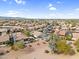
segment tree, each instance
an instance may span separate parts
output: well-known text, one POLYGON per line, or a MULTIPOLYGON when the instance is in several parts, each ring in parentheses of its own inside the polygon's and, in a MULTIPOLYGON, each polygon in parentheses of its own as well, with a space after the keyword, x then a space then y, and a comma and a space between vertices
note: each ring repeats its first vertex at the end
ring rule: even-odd
POLYGON ((16 42, 15 43, 16 39, 16 34, 14 33, 10 33, 9 36, 9 41, 6 41, 7 45, 9 45, 12 49, 13 47, 16 42))
POLYGON ((50 35, 49 42, 49 46, 54 53, 56 50, 56 43, 59 38, 58 35, 57 35, 53 33, 50 35))
POLYGON ((72 32, 68 31, 65 33, 66 40, 72 40, 73 35, 72 32))
POLYGON ((10 34, 9 37, 9 45, 12 46, 14 45, 14 38, 12 34, 10 34))
POLYGON ((52 41, 57 41, 59 38, 60 37, 56 34, 53 33, 51 34, 49 39, 52 41))

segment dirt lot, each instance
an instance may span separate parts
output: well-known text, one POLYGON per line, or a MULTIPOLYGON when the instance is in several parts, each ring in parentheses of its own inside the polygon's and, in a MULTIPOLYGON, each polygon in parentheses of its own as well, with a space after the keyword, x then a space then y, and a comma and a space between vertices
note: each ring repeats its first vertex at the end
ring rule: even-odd
POLYGON ((50 52, 49 46, 48 48, 48 43, 44 44, 43 42, 45 41, 40 41, 38 42, 33 43, 29 44, 33 46, 32 47, 28 47, 29 45, 25 48, 21 50, 17 51, 12 51, 9 53, 5 55, 1 56, 0 55, 0 59, 79 59, 79 54, 76 54, 72 56, 66 55, 58 55, 49 53, 45 53, 45 50, 49 50, 50 52))

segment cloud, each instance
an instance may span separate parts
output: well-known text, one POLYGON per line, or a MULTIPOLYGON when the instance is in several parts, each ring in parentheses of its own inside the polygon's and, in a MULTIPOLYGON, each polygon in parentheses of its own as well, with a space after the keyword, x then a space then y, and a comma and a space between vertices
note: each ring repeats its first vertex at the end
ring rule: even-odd
POLYGON ((16 0, 14 1, 18 4, 23 4, 23 6, 26 2, 23 0, 16 0))
POLYGON ((49 10, 56 10, 56 8, 54 7, 50 7, 49 10))
POLYGON ((50 16, 48 17, 55 18, 63 18, 64 17, 65 19, 65 15, 62 13, 52 13, 48 15, 50 16))
POLYGON ((78 17, 79 13, 61 13, 55 12, 57 13, 52 13, 48 14, 50 18, 54 18, 65 19, 71 19, 69 18, 74 19, 79 19, 79 15, 78 17))
POLYGON ((68 13, 68 15, 73 16, 75 14, 73 13, 68 13))
POLYGON ((79 8, 74 9, 77 11, 79 11, 79 8))
POLYGON ((3 16, 14 17, 24 17, 25 15, 26 14, 21 11, 18 11, 11 10, 7 11, 4 15, 3 13, 3 16))
POLYGON ((7 16, 16 17, 18 16, 18 12, 17 11, 13 11, 11 10, 6 13, 7 16))
POLYGON ((6 12, 4 16, 15 17, 26 17, 28 15, 23 11, 25 10, 10 10, 6 12))
POLYGON ((51 3, 47 6, 49 7, 52 7, 53 5, 51 3))
POLYGON ((55 8, 51 3, 48 5, 49 10, 56 10, 56 6, 55 8))

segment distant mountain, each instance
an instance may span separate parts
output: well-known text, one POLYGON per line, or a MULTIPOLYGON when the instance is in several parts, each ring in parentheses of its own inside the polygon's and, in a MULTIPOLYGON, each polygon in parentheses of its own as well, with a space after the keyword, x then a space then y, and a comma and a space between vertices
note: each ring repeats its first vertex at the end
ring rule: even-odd
POLYGON ((50 20, 48 19, 44 19, 32 18, 28 18, 16 17, 8 17, 0 16, 0 20, 50 20))
POLYGON ((0 20, 42 20, 44 19, 40 19, 34 18, 36 19, 32 18, 28 18, 16 17, 8 17, 0 16, 0 20))
POLYGON ((0 16, 0 20, 79 20, 79 19, 48 19, 44 18, 46 19, 38 18, 28 18, 16 17, 8 17, 0 16))
POLYGON ((26 18, 16 17, 6 17, 0 16, 0 20, 17 20, 24 19, 26 18))

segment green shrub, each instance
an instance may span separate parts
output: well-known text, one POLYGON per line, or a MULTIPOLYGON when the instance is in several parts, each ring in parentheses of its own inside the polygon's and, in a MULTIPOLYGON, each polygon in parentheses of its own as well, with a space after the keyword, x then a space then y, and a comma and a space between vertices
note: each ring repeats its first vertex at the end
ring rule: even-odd
POLYGON ((25 45, 23 41, 19 41, 21 42, 17 42, 16 44, 20 49, 21 47, 21 49, 25 47, 25 45))
POLYGON ((30 36, 31 35, 30 31, 26 30, 22 30, 22 33, 26 35, 26 36, 30 36))
POLYGON ((79 38, 74 44, 76 47, 77 52, 79 52, 79 38))
POLYGON ((79 49, 77 49, 77 52, 79 52, 79 49))
POLYGON ((12 47, 11 45, 11 49, 16 51, 19 50, 18 46, 17 45, 13 45, 12 47))
POLYGON ((57 45, 56 49, 57 47, 57 53, 60 54, 62 53, 71 55, 75 54, 75 53, 74 49, 73 51, 70 45, 66 44, 66 41, 65 40, 61 40, 56 43, 57 45))
POLYGON ((56 49, 57 47, 57 53, 64 53, 66 49, 66 42, 63 40, 59 40, 61 41, 57 41, 56 46, 57 44, 56 49))
POLYGON ((23 41, 18 41, 20 42, 16 42, 12 47, 12 49, 16 51, 16 50, 23 49, 25 46, 23 41))
POLYGON ((72 36, 70 35, 66 35, 66 39, 68 40, 72 40, 72 36))

